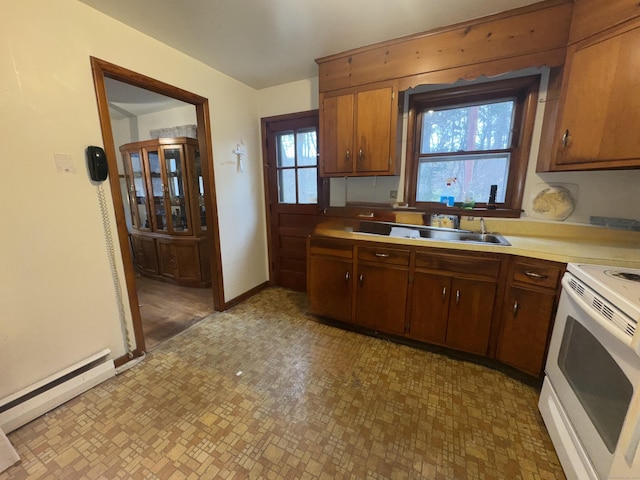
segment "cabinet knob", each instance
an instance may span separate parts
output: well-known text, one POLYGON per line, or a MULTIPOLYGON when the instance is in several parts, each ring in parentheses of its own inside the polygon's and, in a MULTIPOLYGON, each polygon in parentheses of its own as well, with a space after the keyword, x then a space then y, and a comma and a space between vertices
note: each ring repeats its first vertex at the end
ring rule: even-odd
POLYGON ((345 159, 348 163, 351 159, 351 156, 350 149, 347 149, 346 152, 345 157, 345 159))
POLYGON ((358 154, 358 160, 361 161, 363 160, 364 156, 364 154, 362 148, 360 148, 358 154))
POLYGON ((351 275, 350 276, 350 272, 347 271, 345 274, 345 282, 348 283, 350 279, 351 275))
POLYGON ((513 317, 516 318, 519 310, 519 306, 517 300, 514 302, 513 309, 513 317))
POLYGON ((360 274, 359 277, 359 283, 362 287, 364 279, 364 278, 363 274, 360 274))
POLYGON ((447 286, 443 287, 442 292, 442 299, 443 303, 445 302, 446 298, 446 287, 447 286))
POLYGON ((390 254, 386 253, 375 253, 375 256, 381 258, 390 258, 390 254))
POLYGON ((455 301, 456 305, 459 304, 460 296, 460 291, 458 290, 456 290, 456 299, 455 301))
POLYGON ((569 141, 569 136, 570 136, 568 128, 564 133, 562 137, 562 147, 566 149, 568 145, 569 141))

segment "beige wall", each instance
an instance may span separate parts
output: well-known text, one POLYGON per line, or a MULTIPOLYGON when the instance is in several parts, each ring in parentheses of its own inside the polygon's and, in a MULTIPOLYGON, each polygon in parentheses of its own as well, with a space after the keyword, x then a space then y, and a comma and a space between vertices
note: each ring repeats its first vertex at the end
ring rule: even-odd
MULTIPOLYGON (((3 240, 0 258, 2 284, 0 290, 0 399, 107 346, 116 357, 124 353, 123 338, 106 251, 96 186, 89 181, 84 156, 85 146, 102 144, 89 58, 94 56, 209 98, 226 296, 227 301, 268 280, 260 164, 258 160, 259 133, 256 127, 258 92, 74 0, 41 1, 25 0, 18 2, 3 1, 4 24, 0 49, 1 106, 0 129, 3 133, 3 170, 4 188, 0 189, 3 240), (251 159, 243 173, 237 172, 232 151, 239 140, 245 141, 251 159), (54 154, 70 155, 76 173, 57 173, 54 154), (165 69, 163 62, 173 65, 165 69)), ((110 210, 108 218, 111 229, 115 232, 114 215, 110 210)), ((105 183, 106 196, 111 209, 110 190, 105 183)), ((123 266, 117 265, 121 280, 123 266)))

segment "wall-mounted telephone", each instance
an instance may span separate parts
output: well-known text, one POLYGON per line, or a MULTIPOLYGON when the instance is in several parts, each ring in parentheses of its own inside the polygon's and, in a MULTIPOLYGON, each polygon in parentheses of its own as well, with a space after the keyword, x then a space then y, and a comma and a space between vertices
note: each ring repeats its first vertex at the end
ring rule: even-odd
POLYGON ((105 152, 101 147, 95 146, 88 146, 86 152, 89 172, 92 180, 100 182, 106 180, 108 173, 108 166, 105 152))

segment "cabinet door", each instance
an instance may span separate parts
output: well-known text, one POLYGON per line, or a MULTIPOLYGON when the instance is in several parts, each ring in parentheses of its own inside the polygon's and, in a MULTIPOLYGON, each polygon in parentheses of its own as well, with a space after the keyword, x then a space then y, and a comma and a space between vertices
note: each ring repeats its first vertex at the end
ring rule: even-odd
POLYGON ((145 272, 153 274, 159 274, 158 259, 156 248, 156 243, 152 237, 134 235, 132 236, 135 253, 135 261, 137 266, 145 272))
POLYGON ((166 240, 157 240, 161 274, 166 277, 171 279, 176 280, 178 276, 178 268, 177 259, 175 254, 174 247, 170 240, 164 241, 166 240))
POLYGON ((556 166, 572 169, 587 169, 608 168, 640 165, 640 138, 638 134, 640 127, 640 47, 640 27, 627 32, 575 50, 568 60, 569 75, 565 88, 565 99, 556 140, 556 166))
POLYGON ((128 191, 131 222, 132 226, 140 230, 151 230, 148 214, 148 199, 142 155, 141 151, 137 151, 123 152, 123 162, 125 169, 125 175, 128 191))
POLYGON ((486 355, 487 351, 497 284, 493 282, 455 278, 452 282, 448 324, 447 327, 446 344, 451 347, 460 350, 481 355, 486 355))
POLYGON ((353 137, 354 133, 354 95, 350 94, 333 97, 325 97, 322 104, 321 117, 321 152, 320 161, 322 174, 327 176, 339 174, 351 174, 354 169, 353 137))
POLYGON ((407 336, 414 339, 431 343, 444 344, 446 340, 447 324, 451 286, 451 277, 415 272, 414 277, 410 326, 407 336))
POLYGON ((393 88, 389 87, 380 89, 370 90, 357 93, 356 132, 356 173, 392 173, 394 161, 393 154, 395 147, 395 137, 392 133, 392 123, 394 107, 393 88))
POLYGON ((148 192, 150 193, 151 209, 150 213, 154 231, 159 232, 168 232, 167 217, 167 210, 165 202, 165 181, 163 175, 163 169, 160 154, 160 150, 155 149, 144 151, 148 173, 148 192))
POLYGON ((546 351, 547 342, 555 301, 555 291, 543 292, 517 287, 511 287, 502 317, 502 324, 497 353, 498 360, 535 376, 540 376, 543 367, 546 351))
POLYGON ((352 299, 353 289, 353 265, 351 261, 335 259, 328 257, 310 256, 307 284, 309 302, 313 313, 346 322, 351 322, 352 299))
POLYGON ((363 326, 386 333, 403 334, 404 330, 408 283, 408 270, 375 265, 361 264, 358 268, 356 303, 356 323, 363 326))
POLYGON ((188 201, 186 192, 188 191, 187 180, 188 180, 187 167, 184 157, 182 146, 176 145, 162 147, 162 158, 165 182, 164 190, 169 214, 167 216, 168 231, 172 234, 191 234, 190 217, 190 205, 188 201))

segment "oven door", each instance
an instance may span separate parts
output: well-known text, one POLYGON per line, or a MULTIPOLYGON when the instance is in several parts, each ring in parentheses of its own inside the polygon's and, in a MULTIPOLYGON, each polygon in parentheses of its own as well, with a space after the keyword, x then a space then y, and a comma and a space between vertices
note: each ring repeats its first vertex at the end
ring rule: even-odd
POLYGON ((575 430, 569 435, 577 439, 595 469, 600 479, 609 478, 612 466, 625 421, 629 424, 624 430, 635 429, 631 422, 638 423, 640 419, 627 416, 632 405, 640 400, 639 394, 633 394, 640 381, 640 359, 630 347, 631 338, 611 323, 609 310, 616 311, 613 307, 567 272, 563 279, 563 288, 554 326, 545 372, 549 382, 559 401, 559 407, 570 423, 569 428, 575 430), (599 302, 608 308, 595 309, 591 305, 599 302), (570 286, 570 281, 575 285, 582 295, 576 294, 570 286))

